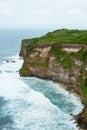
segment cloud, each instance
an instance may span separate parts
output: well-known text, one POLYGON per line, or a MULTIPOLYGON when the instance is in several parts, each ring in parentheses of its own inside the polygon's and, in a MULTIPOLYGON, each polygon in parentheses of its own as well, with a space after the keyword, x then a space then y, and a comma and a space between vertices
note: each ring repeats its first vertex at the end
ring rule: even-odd
POLYGON ((13 10, 11 9, 3 9, 0 13, 1 15, 8 16, 12 14, 13 14, 13 10))
POLYGON ((4 17, 7 16, 12 15, 13 11, 12 6, 12 2, 7 0, 8 1, 4 0, 2 1, 0 1, 0 15, 4 15, 4 17))
MULTIPOLYGON (((18 26, 25 27, 23 26, 30 27, 35 25, 37 27, 42 24, 42 28, 44 23, 45 26, 46 24, 49 26, 58 26, 65 27, 65 25, 71 27, 75 25, 76 26, 81 26, 85 25, 87 29, 87 6, 87 0, 0 0, 0 23, 2 23, 4 27, 8 27, 8 24, 13 27, 15 26, 20 27, 18 26)), ((2 27, 1 25, 0 27, 2 27)))
POLYGON ((78 15, 84 13, 79 9, 71 9, 67 12, 70 14, 74 15, 78 15))
POLYGON ((44 9, 46 10, 34 10, 32 11, 32 15, 47 15, 51 14, 51 10, 50 10, 44 9))
POLYGON ((0 1, 0 8, 7 8, 11 7, 12 3, 13 2, 6 0, 8 1, 4 0, 2 1, 0 1))
POLYGON ((41 24, 48 24, 48 21, 46 19, 45 21, 42 19, 35 19, 37 20, 31 19, 33 20, 24 20, 22 24, 27 25, 28 25, 41 24))

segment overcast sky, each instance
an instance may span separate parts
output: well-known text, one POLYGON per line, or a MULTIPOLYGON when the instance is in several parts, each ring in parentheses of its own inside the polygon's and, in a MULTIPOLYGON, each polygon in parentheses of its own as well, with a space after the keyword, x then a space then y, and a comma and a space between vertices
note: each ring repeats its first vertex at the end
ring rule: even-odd
POLYGON ((0 0, 0 28, 70 28, 83 29, 87 29, 87 0, 0 0))

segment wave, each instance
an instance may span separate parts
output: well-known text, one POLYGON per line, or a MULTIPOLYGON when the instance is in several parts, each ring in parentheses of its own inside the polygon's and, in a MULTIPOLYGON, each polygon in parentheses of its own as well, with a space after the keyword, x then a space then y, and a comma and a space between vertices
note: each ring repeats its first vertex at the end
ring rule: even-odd
POLYGON ((60 94, 64 96, 64 101, 72 104, 73 108, 72 113, 75 114, 79 113, 82 110, 83 106, 78 98, 77 99, 74 95, 70 94, 63 89, 59 86, 51 81, 44 80, 40 80, 42 79, 31 77, 33 78, 20 78, 18 72, 18 71, 21 66, 23 61, 18 58, 20 57, 16 56, 15 58, 11 58, 16 62, 12 62, 10 61, 8 62, 4 61, 0 66, 0 98, 1 96, 0 100, 2 105, 1 113, 2 115, 0 119, 0 128, 2 130, 49 130, 70 130, 75 129, 73 130, 78 130, 78 128, 76 125, 75 121, 71 115, 70 115, 69 111, 65 111, 62 109, 63 107, 67 108, 67 104, 65 102, 64 106, 59 106, 53 102, 52 103, 52 98, 54 98, 54 100, 62 102, 62 104, 64 103, 61 97, 58 98, 58 95, 56 96, 54 96, 55 94, 60 94), (49 87, 46 90, 45 88, 49 87), (48 94, 46 95, 44 94, 46 93, 48 94), (46 96, 48 95, 50 95, 51 96, 46 96), (1 122, 2 119, 3 122, 1 122), (43 88, 42 90, 40 89, 43 88), (52 93, 53 90, 53 95, 52 93), (25 81, 26 79, 26 83, 25 81))

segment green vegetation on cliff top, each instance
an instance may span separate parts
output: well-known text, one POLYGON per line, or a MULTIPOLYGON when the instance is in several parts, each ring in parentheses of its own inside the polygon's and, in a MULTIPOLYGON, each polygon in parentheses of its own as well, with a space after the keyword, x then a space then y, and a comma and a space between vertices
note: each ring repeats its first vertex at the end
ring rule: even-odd
POLYGON ((87 30, 75 30, 61 29, 62 30, 58 30, 51 32, 50 32, 45 35, 41 37, 29 39, 25 39, 22 41, 28 43, 26 42, 30 41, 34 43, 38 43, 40 44, 47 43, 52 43, 50 44, 55 43, 82 43, 87 44, 87 30))
MULTIPOLYGON (((22 44, 26 46, 27 53, 26 56, 30 56, 28 55, 35 50, 33 49, 35 45, 36 44, 32 44, 32 43, 43 44, 53 44, 51 50, 50 49, 50 54, 54 55, 57 61, 60 62, 60 65, 67 69, 73 69, 71 68, 76 67, 75 65, 75 61, 74 60, 80 61, 81 63, 81 65, 79 66, 77 66, 78 67, 80 71, 80 76, 79 74, 77 78, 82 90, 83 97, 84 96, 87 104, 87 70, 84 68, 87 68, 87 50, 86 50, 83 48, 81 48, 78 52, 72 53, 68 53, 62 50, 61 45, 58 44, 66 43, 71 44, 69 43, 74 44, 87 44, 87 30, 76 30, 60 29, 62 30, 57 30, 53 32, 50 32, 45 35, 41 37, 29 39, 24 39, 22 42, 24 43, 22 44), (28 43, 30 44, 27 44, 28 43)), ((36 66, 46 68, 48 68, 49 60, 48 58, 47 61, 44 63, 30 62, 31 67, 32 66, 36 66)), ((21 69, 21 70, 23 73, 27 73, 28 70, 24 64, 21 69)))

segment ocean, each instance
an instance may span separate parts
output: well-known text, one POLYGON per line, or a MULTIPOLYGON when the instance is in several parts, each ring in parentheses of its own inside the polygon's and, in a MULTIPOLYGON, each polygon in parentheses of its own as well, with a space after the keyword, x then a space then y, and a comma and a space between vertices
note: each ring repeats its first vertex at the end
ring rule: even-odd
POLYGON ((83 109, 83 105, 78 97, 77 97, 63 89, 60 85, 55 83, 50 80, 45 80, 34 77, 20 77, 19 73, 19 69, 21 68, 23 61, 19 56, 19 52, 21 47, 21 43, 22 39, 35 37, 43 35, 49 31, 50 30, 36 29, 1 29, 0 32, 0 130, 79 130, 75 121, 72 115, 76 115, 80 113, 83 109))

